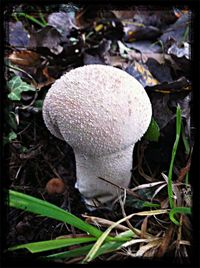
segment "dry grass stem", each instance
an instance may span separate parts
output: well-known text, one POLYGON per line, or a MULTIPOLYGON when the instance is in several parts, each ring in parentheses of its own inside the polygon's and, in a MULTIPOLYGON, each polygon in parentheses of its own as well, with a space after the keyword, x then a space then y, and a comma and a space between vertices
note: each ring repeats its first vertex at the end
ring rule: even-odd
MULTIPOLYGON (((138 236, 140 236, 140 232, 139 234, 137 231, 132 225, 128 219, 127 218, 126 222, 128 226, 133 232, 134 233, 138 236)), ((124 204, 120 198, 119 202, 120 200, 120 204, 122 212, 123 217, 126 218, 127 216, 125 212, 124 205, 124 204)))
MULTIPOLYGON (((86 217, 86 222, 89 223, 95 224, 97 226, 106 227, 110 227, 113 223, 114 225, 114 222, 109 220, 93 216, 82 215, 85 219, 86 217)), ((129 230, 129 228, 123 225, 120 224, 116 226, 115 229, 117 229, 121 231, 125 231, 129 230)))

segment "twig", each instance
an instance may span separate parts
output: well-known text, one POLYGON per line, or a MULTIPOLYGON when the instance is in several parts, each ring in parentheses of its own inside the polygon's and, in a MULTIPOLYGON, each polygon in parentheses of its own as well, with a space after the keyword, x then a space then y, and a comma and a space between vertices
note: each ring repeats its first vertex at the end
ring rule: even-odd
POLYGON ((133 192, 129 189, 116 184, 116 183, 110 181, 109 179, 109 181, 106 179, 101 177, 97 177, 100 179, 106 182, 111 184, 112 185, 118 187, 116 188, 120 188, 120 189, 125 191, 130 195, 134 196, 136 198, 144 201, 144 198, 143 198, 137 194, 133 192))

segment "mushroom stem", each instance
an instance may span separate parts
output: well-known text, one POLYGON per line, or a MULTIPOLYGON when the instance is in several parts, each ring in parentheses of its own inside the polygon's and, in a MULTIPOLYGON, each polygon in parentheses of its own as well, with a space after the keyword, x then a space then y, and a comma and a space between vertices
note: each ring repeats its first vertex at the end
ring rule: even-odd
POLYGON ((134 143, 132 145, 123 150, 109 155, 96 157, 92 157, 79 152, 75 151, 76 165, 76 170, 77 180, 76 187, 79 191, 84 197, 85 203, 90 206, 99 206, 100 204, 111 203, 114 199, 118 197, 121 191, 120 188, 115 186, 108 182, 99 179, 99 177, 105 178, 107 180, 113 182, 117 185, 127 188, 130 184, 132 164, 132 156, 134 147, 134 143))

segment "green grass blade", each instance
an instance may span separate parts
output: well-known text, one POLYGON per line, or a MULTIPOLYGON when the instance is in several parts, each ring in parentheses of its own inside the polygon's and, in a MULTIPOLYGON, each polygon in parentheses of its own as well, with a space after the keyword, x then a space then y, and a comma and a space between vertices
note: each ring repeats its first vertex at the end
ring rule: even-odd
POLYGON ((168 174, 168 196, 169 200, 170 208, 174 208, 174 202, 172 186, 172 175, 174 163, 176 153, 180 137, 181 127, 181 110, 179 105, 178 104, 176 111, 176 137, 175 142, 173 147, 171 159, 170 166, 168 174))
POLYGON ((83 237, 79 238, 75 238, 59 239, 45 241, 29 243, 23 245, 19 245, 12 247, 11 247, 7 250, 11 251, 21 249, 26 249, 30 251, 32 253, 37 253, 46 251, 51 250, 59 249, 60 248, 83 243, 87 243, 93 241, 97 240, 96 239, 95 237, 83 237))
MULTIPOLYGON (((47 256, 41 257, 48 260, 68 259, 72 257, 77 257, 82 256, 87 254, 93 246, 95 244, 91 244, 89 245, 83 246, 79 248, 63 252, 49 255, 47 256)), ((124 241, 120 242, 116 241, 118 242, 107 242, 103 245, 101 247, 98 252, 98 255, 94 256, 96 257, 115 250, 119 248, 123 245, 124 241)), ((126 238, 126 242, 127 241, 135 236, 135 234, 132 230, 128 230, 116 236, 118 238, 126 238)))
POLYGON ((45 19, 43 14, 42 11, 39 11, 39 15, 42 22, 44 26, 47 26, 48 24, 45 19))
POLYGON ((99 249, 94 256, 94 258, 95 258, 101 255, 115 251, 120 248, 123 247, 123 244, 132 239, 136 236, 134 232, 132 230, 128 230, 116 236, 116 238, 126 238, 126 242, 124 241, 120 241, 116 240, 116 241, 105 242, 99 249))
MULTIPOLYGON (((127 243, 127 241, 120 241, 116 240, 116 241, 105 242, 98 250, 94 255, 93 259, 101 255, 115 251, 123 247, 123 244, 127 243)), ((125 238, 130 241, 132 239, 136 236, 134 232, 132 230, 128 230, 116 236, 116 238, 125 238)))
POLYGON ((160 204, 158 204, 150 202, 145 201, 143 204, 143 207, 156 208, 160 208, 161 207, 160 204))
POLYGON ((53 254, 47 256, 41 257, 42 259, 49 260, 54 260, 69 259, 69 258, 82 256, 88 253, 91 248, 92 248, 93 244, 88 245, 84 246, 83 246, 76 249, 71 250, 59 253, 53 254))
MULTIPOLYGON (((91 249, 92 248, 94 244, 90 244, 76 249, 63 252, 42 257, 44 259, 51 260, 55 260, 68 259, 74 257, 78 257, 86 255, 91 249)), ((122 246, 122 245, 127 242, 122 241, 124 242, 107 242, 101 246, 101 247, 98 252, 95 256, 95 258, 101 255, 112 252, 116 250, 122 246)))
POLYGON ((9 190, 9 206, 14 207, 20 209, 51 218, 58 220, 71 225, 79 229, 88 233, 93 236, 98 237, 102 234, 102 231, 101 231, 95 227, 87 223, 70 213, 60 208, 55 205, 48 203, 50 202, 44 201, 39 199, 25 194, 11 190, 9 190))
POLYGON ((169 213, 170 220, 171 220, 174 224, 179 225, 181 224, 176 220, 174 216, 176 213, 185 214, 191 214, 191 208, 187 207, 176 207, 172 209, 171 209, 169 213))
POLYGON ((105 254, 115 251, 120 248, 121 248, 124 243, 127 243, 125 242, 120 242, 114 241, 116 242, 107 242, 101 246, 98 250, 94 255, 93 259, 94 259, 99 256, 105 254))
POLYGON ((35 23, 42 27, 44 27, 48 24, 41 22, 37 19, 32 16, 22 12, 18 13, 17 12, 17 16, 21 16, 26 18, 35 23))

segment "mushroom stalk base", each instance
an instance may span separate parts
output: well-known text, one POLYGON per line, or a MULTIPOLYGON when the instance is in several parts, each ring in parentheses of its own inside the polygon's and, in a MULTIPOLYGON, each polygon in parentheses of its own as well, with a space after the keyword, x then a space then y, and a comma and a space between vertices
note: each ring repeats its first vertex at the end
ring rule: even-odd
POLYGON ((77 180, 76 187, 83 196, 85 201, 86 205, 91 206, 99 207, 103 205, 109 206, 113 200, 119 196, 121 192, 120 187, 117 187, 108 182, 103 181, 99 177, 103 178, 119 186, 127 188, 130 184, 132 164, 132 159, 134 144, 123 150, 106 156, 94 157, 83 154, 79 152, 75 152, 76 164, 76 172, 77 180))

